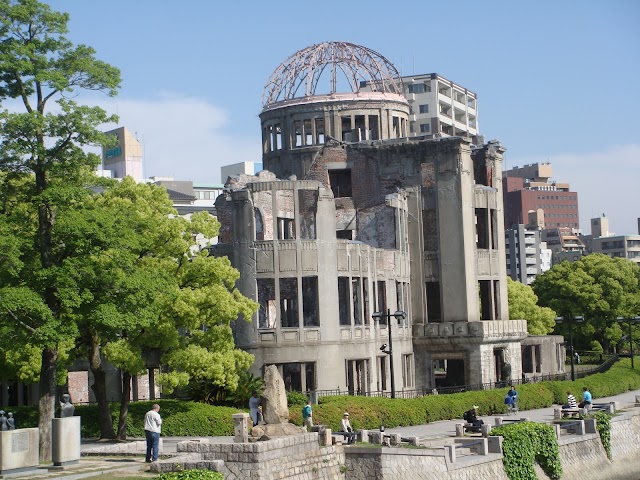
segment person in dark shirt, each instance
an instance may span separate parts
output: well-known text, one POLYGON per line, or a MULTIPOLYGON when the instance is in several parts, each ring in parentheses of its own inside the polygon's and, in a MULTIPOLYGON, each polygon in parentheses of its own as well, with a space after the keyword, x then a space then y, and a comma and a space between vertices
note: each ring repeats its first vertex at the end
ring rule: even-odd
POLYGON ((480 406, 474 405, 471 409, 464 413, 463 418, 467 423, 472 424, 474 428, 470 428, 472 432, 479 433, 481 430, 481 426, 485 424, 482 420, 477 418, 477 412, 480 406))

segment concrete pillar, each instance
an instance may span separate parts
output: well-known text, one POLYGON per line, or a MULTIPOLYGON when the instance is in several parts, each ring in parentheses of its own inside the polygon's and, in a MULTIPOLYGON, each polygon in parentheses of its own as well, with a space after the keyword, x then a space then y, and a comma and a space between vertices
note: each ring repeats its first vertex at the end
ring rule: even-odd
POLYGON ((561 435, 561 429, 559 424, 553 424, 555 434, 557 439, 559 439, 561 435))
POLYGON ((575 434, 578 435, 585 435, 585 421, 583 420, 579 420, 575 428, 575 434))
POLYGON ((245 413, 239 413, 231 415, 234 421, 234 443, 248 443, 248 422, 249 414, 245 413))
POLYGON ((399 446, 401 443, 401 434, 390 434, 390 446, 399 446))
POLYGON ((323 446, 331 446, 332 444, 332 433, 331 429, 327 428, 320 434, 321 444, 323 446))
POLYGON ((557 420, 562 418, 562 415, 561 408, 559 407, 555 408, 554 409, 554 419, 557 420))
POLYGON ((477 453, 480 455, 487 455, 488 453, 488 438, 483 438, 477 448, 477 453))
POLYGON ((491 436, 486 439, 487 441, 487 445, 488 453, 502 453, 502 447, 503 437, 501 436, 491 436))
POLYGON ((487 424, 485 424, 481 426, 481 431, 482 437, 488 437, 491 430, 491 425, 487 424))
POLYGON ((55 466, 64 466, 78 463, 81 455, 81 416, 71 416, 73 417, 55 418, 52 421, 52 460, 55 466))
POLYGON ((367 430, 360 430, 358 433, 360 443, 361 442, 368 443, 369 441, 369 431, 367 430))
POLYGON ((607 413, 611 414, 611 415, 615 413, 616 409, 615 402, 610 402, 607 406, 607 413))
POLYGON ((384 435, 380 432, 369 432, 368 437, 369 435, 369 443, 374 444, 381 444, 382 442, 382 435, 384 435))
POLYGON ((464 435, 464 424, 456 424, 455 427, 456 433, 456 437, 463 437, 464 435))
POLYGON ((420 444, 419 437, 408 437, 408 443, 413 446, 417 446, 420 444))
POLYGON ((597 432, 596 419, 594 418, 586 418, 588 419, 584 419, 585 431, 585 433, 590 434, 594 434, 599 432, 597 432))
POLYGON ((499 426, 503 425, 503 417, 496 417, 495 420, 495 426, 499 426))
POLYGON ((448 445, 444 447, 445 449, 445 455, 449 460, 451 463, 455 463, 456 459, 456 456, 455 445, 448 445))

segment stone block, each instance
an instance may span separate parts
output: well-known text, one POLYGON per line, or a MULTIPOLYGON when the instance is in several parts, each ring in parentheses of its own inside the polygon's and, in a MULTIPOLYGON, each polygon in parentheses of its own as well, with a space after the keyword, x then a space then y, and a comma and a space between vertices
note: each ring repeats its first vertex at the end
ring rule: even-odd
POLYGON ((401 443, 401 434, 394 434, 396 433, 388 435, 390 436, 390 446, 399 446, 401 443))
POLYGON ((488 437, 491 430, 491 425, 487 424, 485 424, 481 426, 481 431, 482 437, 488 437))
POLYGON ((38 467, 39 463, 39 432, 38 428, 27 428, 0 432, 0 474, 10 473, 14 470, 34 468, 38 467))
POLYGON ((559 406, 558 408, 554 408, 554 419, 557 420, 562 418, 562 410, 559 406))
POLYGON ((234 423, 234 443, 248 443, 248 423, 247 423, 249 416, 247 413, 238 413, 232 415, 234 423))
POLYGON ((585 435, 585 421, 583 420, 579 420, 575 426, 575 434, 578 435, 585 435))
POLYGON ((553 424, 555 433, 557 439, 559 439, 561 435, 561 428, 559 424, 553 424))
POLYGON ((81 416, 72 416, 63 418, 54 418, 52 421, 52 460, 55 466, 61 466, 78 463, 81 455, 81 416))
POLYGON ((326 446, 331 446, 332 444, 332 433, 331 429, 327 428, 326 428, 322 435, 320 435, 321 441, 321 445, 326 446))
POLYGON ((482 438, 480 443, 477 447, 477 453, 480 455, 487 455, 488 453, 488 438, 482 438))
POLYGON ((369 432, 369 443, 374 444, 381 444, 382 442, 382 437, 384 435, 380 432, 375 431, 377 432, 369 432))
POLYGON ((499 426, 503 425, 503 417, 496 417, 495 420, 495 426, 499 426))
POLYGON ((361 442, 368 443, 369 441, 369 431, 367 430, 360 430, 358 433, 360 443, 361 442))
POLYGON ((443 448, 445 448, 445 455, 448 460, 452 463, 455 463, 456 459, 456 446, 454 445, 447 445, 443 448))
POLYGON ((595 418, 587 418, 589 419, 584 419, 585 433, 589 434, 593 434, 597 433, 596 420, 595 418))
POLYGON ((487 449, 489 453, 502 453, 502 447, 503 437, 501 436, 491 436, 487 438, 487 449))
POLYGON ((463 437, 464 435, 464 424, 459 423, 455 425, 455 429, 456 433, 455 432, 456 437, 463 437))

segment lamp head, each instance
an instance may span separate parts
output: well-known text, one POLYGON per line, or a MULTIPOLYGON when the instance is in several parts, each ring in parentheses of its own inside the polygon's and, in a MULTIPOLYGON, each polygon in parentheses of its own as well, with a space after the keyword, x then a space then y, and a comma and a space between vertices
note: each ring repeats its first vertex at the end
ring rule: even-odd
POLYGON ((380 351, 384 351, 383 352, 387 349, 387 345, 386 343, 384 344, 380 347, 380 351))

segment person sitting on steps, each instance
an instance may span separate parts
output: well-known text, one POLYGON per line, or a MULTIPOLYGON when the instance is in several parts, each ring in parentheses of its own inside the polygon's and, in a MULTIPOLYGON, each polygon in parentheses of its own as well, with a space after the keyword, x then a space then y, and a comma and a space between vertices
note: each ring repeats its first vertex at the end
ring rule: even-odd
POLYGON ((469 430, 474 433, 481 433, 481 426, 485 424, 482 420, 477 418, 477 413, 479 406, 474 404, 472 408, 463 414, 463 418, 469 425, 470 423, 473 427, 469 430))

